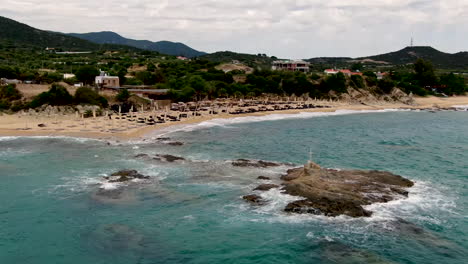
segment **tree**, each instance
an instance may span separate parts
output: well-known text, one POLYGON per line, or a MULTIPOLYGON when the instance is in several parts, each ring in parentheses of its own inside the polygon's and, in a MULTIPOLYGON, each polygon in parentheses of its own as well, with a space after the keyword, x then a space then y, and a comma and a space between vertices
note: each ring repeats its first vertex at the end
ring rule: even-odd
POLYGON ((152 85, 156 83, 156 79, 154 74, 148 71, 140 71, 142 72, 137 72, 135 76, 138 79, 144 83, 142 84, 148 85, 152 85))
POLYGON ((95 81, 95 77, 99 75, 99 71, 94 67, 89 65, 86 65, 81 67, 75 72, 76 77, 79 81, 89 85, 93 83, 95 81))
POLYGON ((377 86, 383 94, 389 94, 392 90, 394 88, 395 84, 390 78, 385 78, 377 81, 377 86))
POLYGON ((355 63, 351 66, 351 70, 356 71, 362 71, 363 67, 363 64, 360 62, 356 63, 355 63))
POLYGON ((445 86, 444 92, 449 95, 458 94, 456 95, 461 95, 467 92, 467 87, 464 78, 460 76, 456 76, 455 74, 451 73, 449 74, 445 74, 440 77, 440 83, 445 86))
POLYGON ((206 83, 206 81, 198 75, 195 75, 190 78, 189 83, 190 87, 192 87, 195 91, 196 97, 197 95, 197 100, 201 100, 202 96, 205 95, 207 86, 206 83))
POLYGON ((322 83, 322 87, 321 87, 323 92, 327 92, 331 90, 332 90, 338 93, 343 93, 347 92, 346 85, 346 78, 343 73, 339 72, 339 73, 331 75, 322 83))
POLYGON ((71 96, 66 88, 58 84, 52 84, 52 85, 48 92, 44 92, 35 97, 31 103, 31 107, 34 108, 38 107, 45 104, 52 105, 52 106, 69 105, 73 103, 73 97, 71 96))
POLYGON ((423 87, 436 84, 437 82, 437 78, 434 72, 433 64, 429 61, 424 60, 420 58, 416 61, 414 65, 415 77, 416 81, 423 87))
POLYGON ((362 76, 358 75, 352 75, 351 78, 352 83, 353 83, 355 88, 364 88, 364 81, 362 76))
POLYGON ((75 103, 80 104, 85 104, 98 105, 104 108, 108 106, 108 102, 107 99, 97 93, 97 92, 90 88, 86 87, 79 87, 75 93, 74 99, 75 103))
POLYGON ((130 97, 130 94, 127 89, 121 89, 117 95, 116 98, 117 101, 122 102, 127 102, 130 97))

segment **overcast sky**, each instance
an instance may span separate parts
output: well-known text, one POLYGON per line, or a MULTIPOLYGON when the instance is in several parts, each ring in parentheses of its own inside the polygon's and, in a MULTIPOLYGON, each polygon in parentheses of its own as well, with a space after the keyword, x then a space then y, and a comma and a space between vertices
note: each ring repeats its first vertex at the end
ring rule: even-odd
POLYGON ((64 32, 78 32, 113 31, 129 38, 146 39, 154 41, 163 40, 182 42, 196 49, 208 52, 227 50, 248 53, 264 53, 284 58, 306 58, 324 56, 349 56, 354 57, 372 55, 398 50, 409 45, 412 35, 415 45, 429 45, 446 52, 468 51, 468 0, 294 0, 126 0, 64 0, 60 1, 44 0, 1 0, 0 15, 19 21, 40 29, 64 32))

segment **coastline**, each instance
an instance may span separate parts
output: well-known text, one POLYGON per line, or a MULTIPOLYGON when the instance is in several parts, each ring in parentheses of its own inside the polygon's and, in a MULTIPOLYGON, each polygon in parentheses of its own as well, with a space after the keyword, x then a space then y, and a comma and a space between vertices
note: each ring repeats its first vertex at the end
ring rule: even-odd
POLYGON ((381 102, 366 105, 358 104, 330 103, 328 108, 296 109, 249 113, 239 114, 235 115, 224 113, 212 115, 208 114, 190 118, 175 122, 169 122, 152 126, 130 126, 122 120, 109 120, 105 117, 101 117, 82 119, 77 118, 73 115, 48 117, 41 116, 13 115, 0 115, 0 137, 13 136, 61 136, 110 140, 129 140, 141 138, 153 132, 169 127, 195 124, 215 119, 226 119, 244 117, 297 114, 311 112, 335 112, 341 110, 350 110, 359 111, 374 110, 397 109, 410 109, 449 108, 458 105, 468 105, 468 96, 463 96, 443 98, 430 96, 432 97, 415 98, 415 105, 407 105, 399 103, 391 103, 381 102), (108 132, 103 131, 106 126, 109 131, 111 126, 114 131, 108 132), (44 127, 39 127, 38 124, 51 124, 44 127))

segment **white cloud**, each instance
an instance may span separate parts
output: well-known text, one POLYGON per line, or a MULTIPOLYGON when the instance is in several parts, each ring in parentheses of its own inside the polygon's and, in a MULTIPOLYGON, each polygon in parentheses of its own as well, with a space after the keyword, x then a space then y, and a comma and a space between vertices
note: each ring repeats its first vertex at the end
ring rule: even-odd
POLYGON ((85 32, 111 30, 127 37, 139 39, 180 41, 200 50, 211 52, 219 50, 229 50, 252 53, 265 53, 282 57, 305 58, 317 56, 360 56, 396 50, 408 44, 411 36, 415 36, 416 44, 431 45, 444 51, 453 52, 468 45, 468 40, 459 36, 468 34, 468 28, 463 26, 468 20, 468 0, 355 0, 351 1, 337 0, 229 0, 195 0, 191 1, 173 0, 138 0, 134 1, 112 0, 70 0, 57 1, 47 0, 31 0, 25 1, 3 0, 0 9, 0 14, 41 29, 68 32, 85 32))

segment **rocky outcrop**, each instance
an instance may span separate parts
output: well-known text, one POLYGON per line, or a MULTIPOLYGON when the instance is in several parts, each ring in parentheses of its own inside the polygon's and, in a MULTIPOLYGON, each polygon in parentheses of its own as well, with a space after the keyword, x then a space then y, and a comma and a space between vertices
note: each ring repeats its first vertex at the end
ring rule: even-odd
POLYGON ((375 203, 387 202, 408 195, 406 188, 413 186, 413 182, 398 175, 383 171, 347 170, 343 170, 323 169, 314 163, 310 163, 303 168, 299 168, 288 170, 287 174, 281 178, 285 181, 283 188, 284 192, 290 195, 302 197, 306 199, 299 199, 289 204, 284 211, 295 213, 302 213, 323 214, 329 216, 347 215, 353 217, 371 216, 371 212, 364 209, 363 206, 375 203))
POLYGON ((112 174, 109 176, 103 177, 111 183, 120 182, 125 182, 130 181, 136 179, 148 179, 151 177, 143 175, 139 173, 135 170, 122 170, 112 174))

